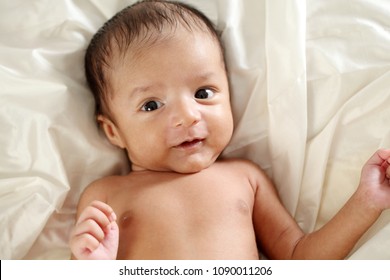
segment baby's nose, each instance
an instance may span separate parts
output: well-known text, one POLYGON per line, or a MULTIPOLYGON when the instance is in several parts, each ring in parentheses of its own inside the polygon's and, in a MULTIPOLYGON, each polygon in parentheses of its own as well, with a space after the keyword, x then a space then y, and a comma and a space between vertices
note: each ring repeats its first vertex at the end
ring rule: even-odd
POLYGON ((182 100, 177 106, 175 114, 174 123, 173 123, 175 127, 183 126, 185 127, 189 127, 196 124, 197 123, 201 120, 201 114, 199 110, 198 105, 196 101, 191 99, 189 100, 182 100))

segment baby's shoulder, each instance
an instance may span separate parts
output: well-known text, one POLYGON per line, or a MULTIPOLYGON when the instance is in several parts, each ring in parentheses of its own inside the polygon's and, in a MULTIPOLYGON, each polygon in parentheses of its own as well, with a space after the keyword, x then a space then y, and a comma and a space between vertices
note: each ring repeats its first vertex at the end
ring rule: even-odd
POLYGON ((124 179, 123 176, 108 176, 96 180, 89 184, 84 190, 81 197, 82 200, 92 201, 93 200, 99 200, 105 202, 107 201, 107 196, 109 192, 113 190, 114 186, 119 186, 124 179))
POLYGON ((219 168, 223 169, 231 174, 235 174, 242 177, 246 177, 249 181, 253 187, 257 188, 257 186, 262 185, 270 185, 270 180, 266 172, 262 170, 260 166, 253 162, 249 160, 232 158, 233 159, 225 159, 218 161, 219 168))
POLYGON ((260 167, 252 161, 244 159, 232 158, 228 158, 230 159, 224 159, 217 161, 218 168, 222 168, 230 171, 237 172, 252 173, 250 172, 258 173, 258 172, 262 173, 262 171, 260 167))

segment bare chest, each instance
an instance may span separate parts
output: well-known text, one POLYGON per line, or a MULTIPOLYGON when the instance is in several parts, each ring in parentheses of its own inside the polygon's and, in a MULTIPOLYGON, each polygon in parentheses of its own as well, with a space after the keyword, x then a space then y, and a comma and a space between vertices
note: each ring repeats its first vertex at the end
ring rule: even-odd
MULTIPOLYGON (((252 235, 252 220, 253 194, 247 181, 241 178, 227 177, 222 178, 217 176, 213 178, 187 175, 156 180, 149 179, 130 186, 124 186, 118 190, 110 203, 119 217, 120 237, 120 247, 124 256, 140 256, 134 258, 149 258, 150 254, 173 252, 178 252, 171 258, 199 258, 191 254, 202 254, 215 246, 212 250, 220 252, 220 248, 226 247, 237 241, 237 236, 252 235)), ((168 258, 164 255, 150 258, 168 258)))

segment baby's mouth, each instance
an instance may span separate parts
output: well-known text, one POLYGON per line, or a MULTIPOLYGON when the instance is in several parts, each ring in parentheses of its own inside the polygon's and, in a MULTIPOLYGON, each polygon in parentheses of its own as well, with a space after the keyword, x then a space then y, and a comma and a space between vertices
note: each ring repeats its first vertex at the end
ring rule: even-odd
POLYGON ((205 140, 203 139, 192 139, 194 140, 185 141, 180 144, 174 147, 178 148, 187 149, 196 147, 201 144, 205 140))

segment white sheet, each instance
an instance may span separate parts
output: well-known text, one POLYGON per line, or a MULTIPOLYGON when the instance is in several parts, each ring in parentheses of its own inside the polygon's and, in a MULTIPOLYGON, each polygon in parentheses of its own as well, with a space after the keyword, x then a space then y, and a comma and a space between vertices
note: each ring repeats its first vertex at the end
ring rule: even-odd
MULTIPOLYGON (((187 0, 192 4, 204 11, 223 31, 232 88, 232 99, 236 128, 232 141, 223 155, 249 158, 263 167, 273 178, 285 205, 305 231, 311 231, 321 226, 338 211, 357 187, 361 166, 378 147, 390 147, 390 4, 387 0, 357 0, 349 1, 327 0, 244 0, 187 0)), ((97 178, 110 174, 127 172, 126 159, 121 152, 110 146, 94 124, 92 96, 86 86, 83 71, 83 53, 92 34, 117 11, 135 1, 103 0, 66 1, 34 0, 0 1, 0 259, 69 259, 68 238, 73 221, 78 198, 84 187, 97 178)), ((390 215, 388 210, 362 239, 350 255, 350 259, 390 259, 390 215)))

